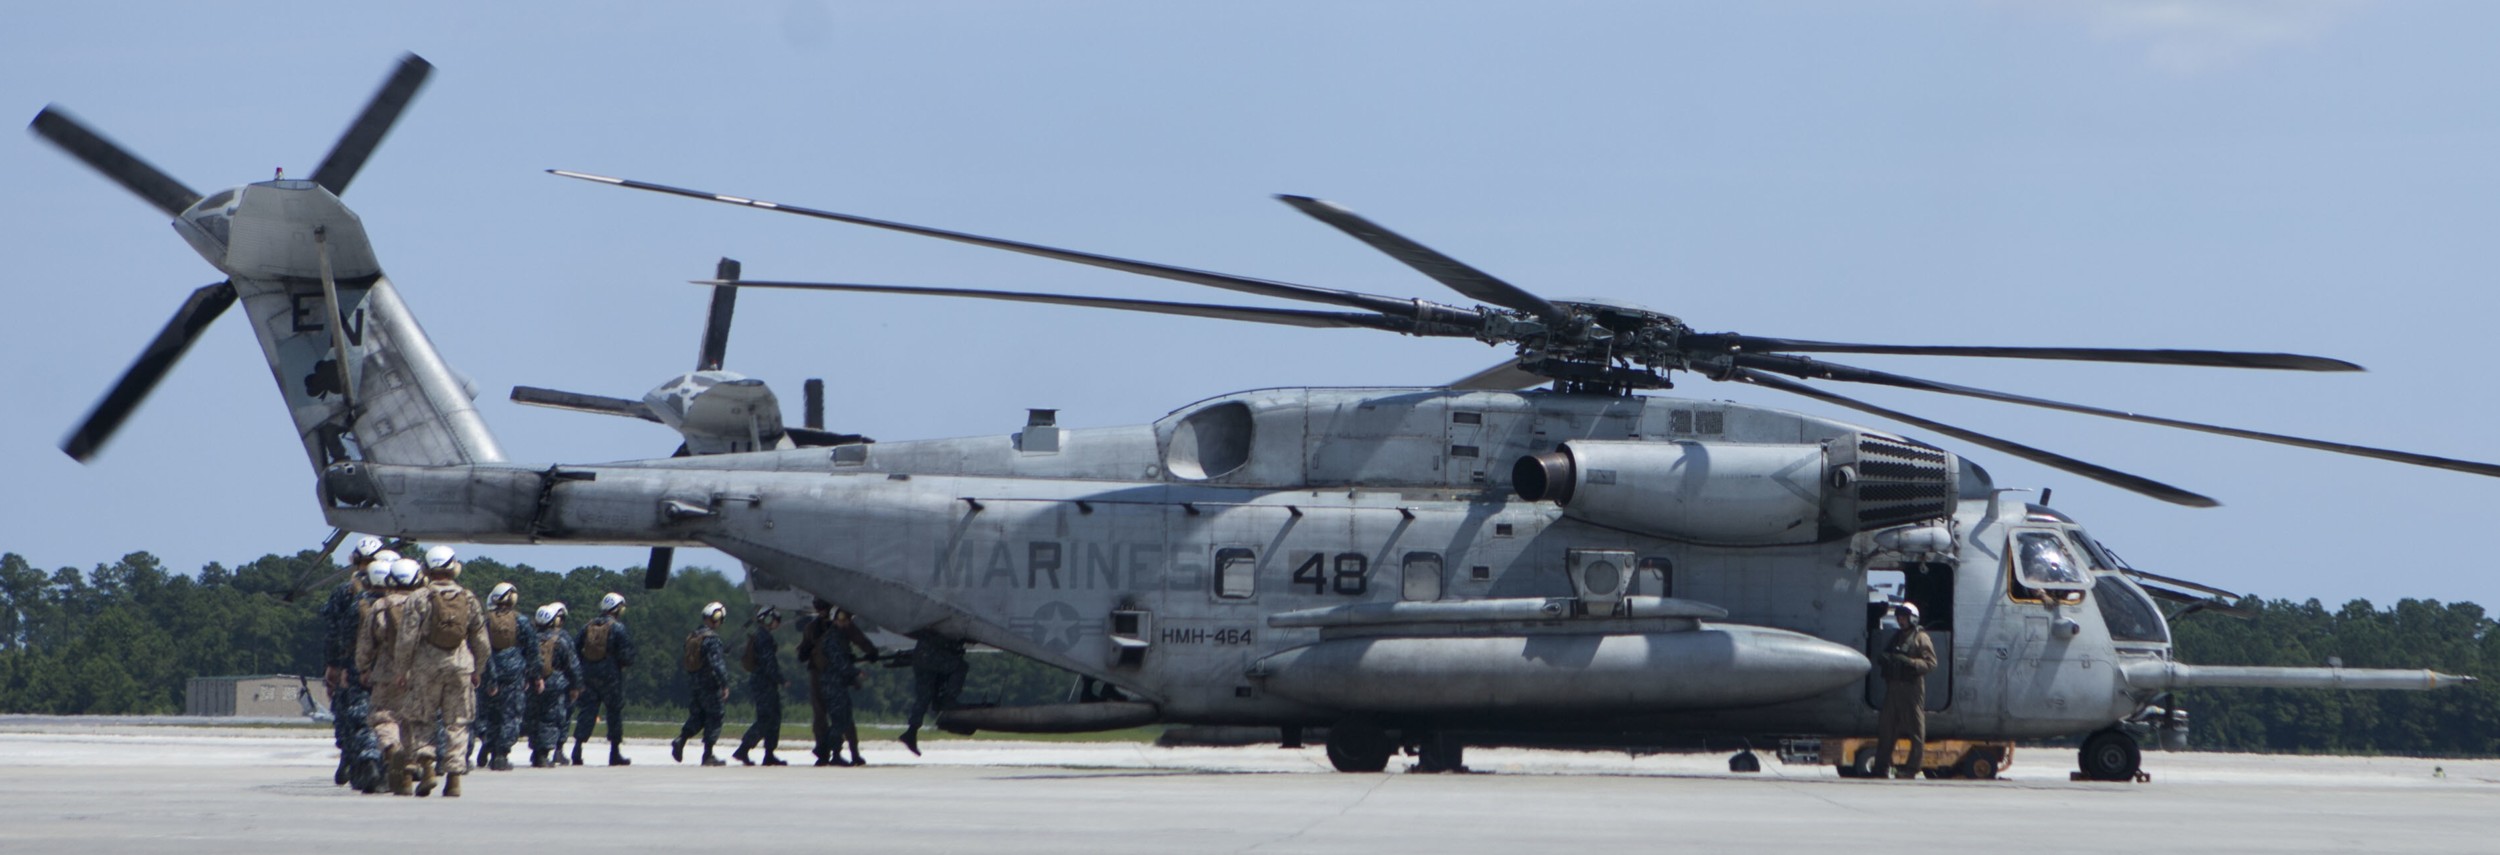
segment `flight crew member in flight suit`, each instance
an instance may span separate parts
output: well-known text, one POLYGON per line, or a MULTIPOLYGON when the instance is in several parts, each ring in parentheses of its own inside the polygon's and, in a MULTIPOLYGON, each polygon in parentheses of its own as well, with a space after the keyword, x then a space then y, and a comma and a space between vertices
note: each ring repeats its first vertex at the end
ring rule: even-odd
POLYGON ((573 765, 582 765, 582 745, 590 736, 599 718, 604 715, 608 721, 607 735, 610 748, 609 766, 626 766, 632 762, 621 754, 622 728, 622 669, 635 663, 635 649, 626 625, 621 619, 626 603, 621 593, 609 592, 600 601, 601 612, 575 635, 575 650, 581 661, 581 694, 574 698, 579 711, 573 734, 574 743, 569 761, 573 765))
POLYGON ((1877 745, 1873 769, 1875 777, 1882 778, 1891 770, 1894 741, 1905 736, 1910 744, 1907 764, 1899 770, 1899 778, 1915 777, 1923 768, 1925 741, 1924 713, 1925 677, 1938 663, 1930 636, 1921 628, 1919 611, 1912 603, 1900 602, 1893 606, 1898 627, 1884 649, 1878 664, 1886 683, 1886 698, 1880 714, 1877 745))
POLYGON ((773 636, 782 623, 779 612, 770 606, 758 605, 742 657, 742 666, 750 672, 747 687, 755 710, 753 722, 743 735, 732 757, 744 765, 756 765, 750 756, 751 749, 760 742, 764 748, 763 766, 788 765, 776 755, 782 724, 783 695, 787 684, 780 667, 777 639, 773 636))
POLYGON ((476 713, 476 697, 492 653, 483 608, 476 596, 456 581, 462 567, 449 546, 436 546, 425 555, 426 584, 404 605, 399 644, 408 664, 410 690, 404 724, 418 722, 419 734, 430 735, 433 727, 441 727, 441 747, 428 744, 417 749, 419 782, 415 794, 421 797, 431 794, 438 768, 444 777, 443 796, 460 797, 462 777, 469 771, 470 725, 476 713))
POLYGON ((898 740, 916 756, 920 754, 917 744, 917 735, 926 713, 945 711, 954 707, 963 687, 968 668, 964 658, 964 645, 961 640, 944 636, 931 629, 913 633, 918 642, 912 652, 911 666, 914 678, 914 699, 909 711, 906 729, 898 740))
POLYGON ((568 765, 563 751, 566 731, 570 723, 570 701, 580 693, 580 665, 570 637, 562 629, 566 608, 560 601, 541 606, 534 615, 540 639, 537 644, 537 668, 527 712, 532 768, 568 765))
POLYGON ((521 735, 529 696, 534 690, 540 669, 540 644, 534 620, 518 612, 518 589, 510 582, 501 582, 490 592, 485 620, 492 653, 487 676, 480 690, 478 728, 484 761, 492 771, 512 770, 508 754, 521 735))
POLYGON ((688 739, 700 732, 704 749, 700 765, 721 766, 726 765, 713 751, 723 723, 723 705, 729 693, 724 647, 716 631, 726 617, 726 607, 718 602, 711 602, 701 609, 702 624, 688 637, 680 663, 689 676, 689 717, 671 746, 672 759, 682 763, 684 745, 688 739))
POLYGON ((399 642, 405 604, 412 594, 422 574, 418 563, 386 550, 376 556, 375 566, 388 565, 381 595, 365 602, 364 620, 359 629, 355 665, 369 692, 368 723, 381 752, 387 787, 395 795, 410 795, 412 757, 399 719, 410 687, 399 642))
MULTIPOLYGON (((370 582, 375 556, 383 551, 383 543, 378 537, 362 537, 354 549, 348 567, 348 577, 333 592, 318 612, 324 628, 324 681, 333 715, 334 741, 341 752, 333 784, 347 785, 353 777, 358 777, 357 790, 369 792, 380 769, 378 747, 373 744, 366 720, 369 710, 368 691, 360 684, 354 662, 357 631, 362 614, 361 603, 380 587, 370 582), (351 768, 361 761, 365 775, 351 776, 351 768)), ((381 566, 387 580, 387 564, 381 566)))

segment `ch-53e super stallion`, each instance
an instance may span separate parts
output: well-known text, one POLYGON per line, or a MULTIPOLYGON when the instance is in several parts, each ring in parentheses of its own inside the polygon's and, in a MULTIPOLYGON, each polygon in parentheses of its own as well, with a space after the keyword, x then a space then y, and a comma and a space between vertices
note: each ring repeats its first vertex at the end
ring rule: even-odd
POLYGON ((1602 302, 1545 300, 1322 201, 1284 200, 1478 302, 1465 306, 1296 285, 1063 250, 621 179, 575 177, 895 230, 1332 307, 1322 311, 889 286, 736 281, 728 269, 714 285, 928 293, 1472 339, 1515 348, 1516 358, 1444 387, 1262 389, 1207 398, 1139 427, 1063 430, 1042 410, 1013 435, 882 443, 786 425, 768 389, 720 367, 727 313, 716 310, 698 368, 636 401, 521 390, 517 398, 662 420, 686 436, 679 457, 589 465, 512 461, 473 408, 472 393, 430 343, 339 195, 421 84, 430 66, 410 55, 309 179, 271 179, 202 196, 48 107, 32 130, 151 202, 226 280, 199 289, 64 446, 83 461, 96 451, 210 319, 240 301, 299 433, 325 517, 340 529, 445 541, 708 546, 891 629, 964 638, 1076 672, 1091 688, 1067 704, 955 711, 953 726, 1014 731, 1110 729, 1156 722, 1327 729, 1327 753, 1339 770, 1379 770, 1403 747, 1426 769, 1457 769, 1463 746, 1486 735, 1849 737, 1874 731, 1880 683, 1868 674, 1886 589, 1923 610, 1944 660, 1931 679, 1932 736, 2002 741, 2084 734, 2081 770, 2094 779, 2134 776, 2138 745, 2118 725, 2199 686, 2431 689, 2465 679, 2424 671, 2213 666, 2177 662, 2156 597, 2211 602, 2123 564, 2066 515, 1998 488, 1975 460, 1902 434, 1758 406, 1648 395, 1677 372, 1789 391, 2187 506, 2214 501, 2170 485, 1843 397, 1802 380, 1872 383, 2003 401, 2488 475, 2487 464, 2143 416, 1848 367, 1798 353, 1915 354, 2331 371, 2357 366, 2315 356, 2187 350, 1867 345, 1700 332, 1667 314, 1602 302))

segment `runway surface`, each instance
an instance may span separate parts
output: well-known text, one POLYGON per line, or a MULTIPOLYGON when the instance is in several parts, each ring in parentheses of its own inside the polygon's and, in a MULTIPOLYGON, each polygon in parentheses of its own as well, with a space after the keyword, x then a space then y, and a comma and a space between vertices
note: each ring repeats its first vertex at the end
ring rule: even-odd
POLYGON ((570 851, 598 845, 630 851, 699 851, 750 845, 800 845, 859 853, 1509 853, 1624 847, 1632 851, 1922 853, 1983 847, 2039 852, 2487 852, 2500 850, 2500 761, 2148 753, 2151 784, 2070 783, 2071 751, 2024 750, 2003 781, 1861 781, 1769 760, 1759 775, 1729 774, 1724 754, 1650 756, 1471 749, 1467 775, 1331 773, 1318 749, 1153 747, 1142 745, 937 741, 918 759, 891 743, 866 745, 870 768, 707 768, 669 763, 665 743, 627 744, 634 766, 476 773, 459 800, 359 796, 329 783, 334 758, 325 731, 266 727, 205 727, 123 720, 0 717, 0 850, 50 852, 342 852, 360 841, 430 841, 508 851, 570 851))

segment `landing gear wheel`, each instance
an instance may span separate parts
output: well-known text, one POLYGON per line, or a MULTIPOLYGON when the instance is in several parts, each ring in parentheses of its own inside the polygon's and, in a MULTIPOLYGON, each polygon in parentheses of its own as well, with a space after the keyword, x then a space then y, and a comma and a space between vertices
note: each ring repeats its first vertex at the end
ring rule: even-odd
POLYGON ((1417 747, 1418 762, 1414 771, 1428 773, 1463 773, 1467 771, 1463 763, 1464 743, 1456 738, 1441 734, 1426 734, 1417 747))
POLYGON ((1759 773, 1761 769, 1761 763, 1759 757, 1749 749, 1732 757, 1729 761, 1729 768, 1732 773, 1759 773))
POLYGON ((1351 718, 1335 723, 1328 731, 1326 752, 1333 767, 1340 772, 1382 772, 1397 746, 1377 724, 1367 719, 1351 718))
POLYGON ((1956 772, 1960 777, 1977 780, 1991 780, 1996 778, 1999 768, 1996 758, 1981 752, 1973 752, 1965 757, 1956 767, 1956 772))
POLYGON ((1864 779, 1876 777, 1874 766, 1876 756, 1874 747, 1861 748, 1849 762, 1836 767, 1839 775, 1844 778, 1864 779))
POLYGON ((2136 778, 2140 769, 2141 751, 2133 737, 2115 728, 2096 732, 2085 739, 2079 752, 2079 766, 2081 774, 2086 779, 2104 781, 2128 781, 2136 778))

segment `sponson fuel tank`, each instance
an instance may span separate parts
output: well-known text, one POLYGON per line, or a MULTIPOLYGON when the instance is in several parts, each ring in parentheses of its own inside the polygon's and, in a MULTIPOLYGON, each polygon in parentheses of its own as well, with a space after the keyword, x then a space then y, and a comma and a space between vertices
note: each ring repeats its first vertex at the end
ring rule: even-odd
POLYGON ((1579 715, 1747 707, 1802 699, 1860 681, 1870 667, 1867 659, 1854 649, 1796 632, 1744 625, 1698 624, 1691 629, 1625 633, 1525 632, 1492 635, 1338 637, 1283 651, 1260 660, 1251 671, 1267 692, 1302 703, 1351 712, 1494 715, 1550 713, 1579 715))

